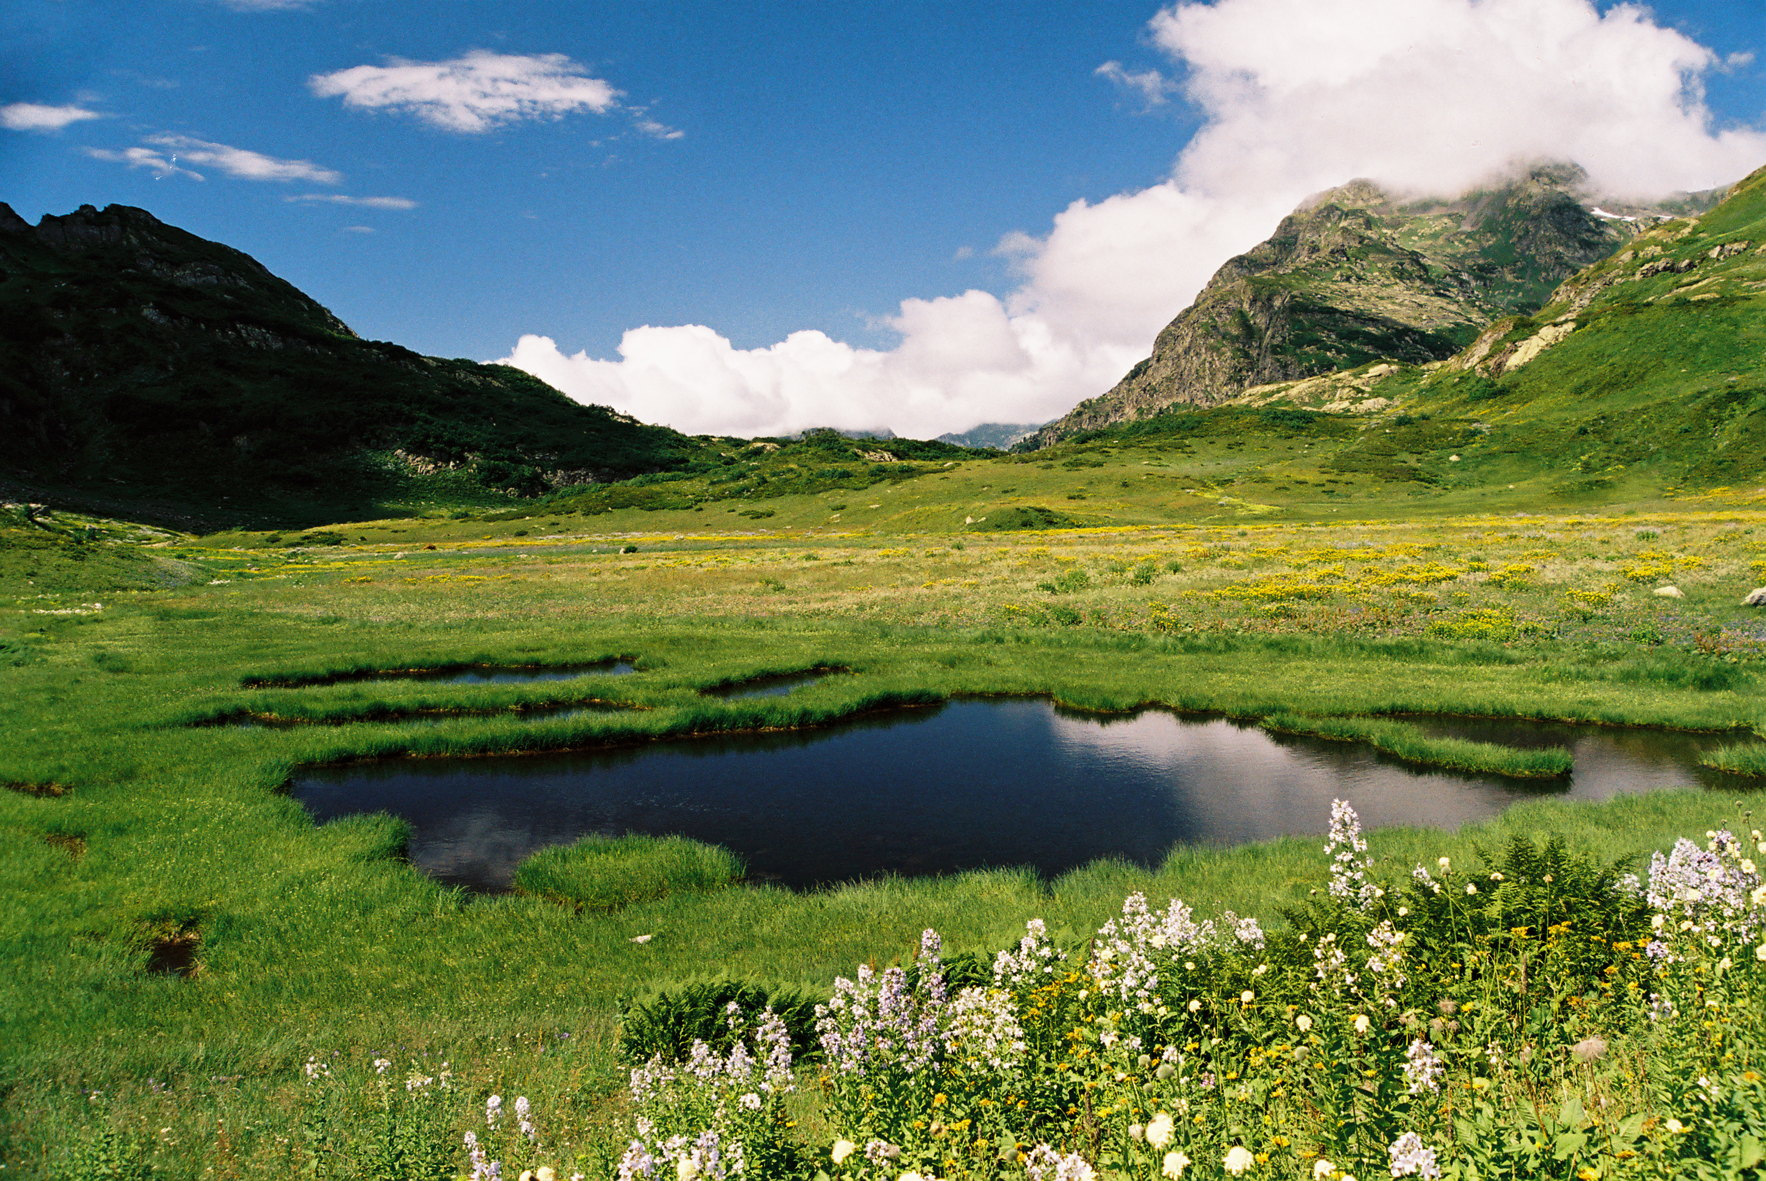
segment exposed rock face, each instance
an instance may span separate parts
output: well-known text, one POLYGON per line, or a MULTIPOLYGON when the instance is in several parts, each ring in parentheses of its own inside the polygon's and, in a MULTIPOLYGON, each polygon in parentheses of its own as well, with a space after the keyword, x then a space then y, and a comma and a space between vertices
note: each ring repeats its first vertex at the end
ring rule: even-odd
POLYGON ((1766 606, 1766 587, 1753 589, 1743 600, 1740 605, 1754 607, 1766 606))
POLYGON ((1509 183, 1450 201, 1403 201, 1362 180, 1316 196, 1284 220, 1270 240, 1224 264, 1193 303, 1159 334, 1151 357, 1134 367, 1112 390, 1081 405, 1034 436, 1038 447, 1079 432, 1152 415, 1173 404, 1213 405, 1255 386, 1298 380, 1382 360, 1416 364, 1446 359, 1471 343, 1490 319, 1539 309, 1562 280, 1614 251, 1635 232, 1641 222, 1592 213, 1578 190, 1584 175, 1572 166, 1540 167, 1509 183))

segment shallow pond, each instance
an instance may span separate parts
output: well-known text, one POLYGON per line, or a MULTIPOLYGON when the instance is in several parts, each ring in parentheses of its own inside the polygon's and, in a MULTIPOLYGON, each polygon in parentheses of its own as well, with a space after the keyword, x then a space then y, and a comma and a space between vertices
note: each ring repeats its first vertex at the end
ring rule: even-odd
POLYGON ((517 864, 535 850, 590 834, 675 833, 726 846, 747 858, 751 877, 799 887, 889 873, 934 874, 987 866, 1030 865, 1048 877, 1101 857, 1123 857, 1151 867, 1177 842, 1233 844, 1326 830, 1332 798, 1348 798, 1367 825, 1458 826, 1534 796, 1596 801, 1625 793, 1723 782, 1695 764, 1699 751, 1735 738, 1598 727, 1415 718, 1432 731, 1513 744, 1566 745, 1576 757, 1572 777, 1536 783, 1411 769, 1361 746, 1267 734, 1254 726, 1156 711, 1108 716, 1069 714, 1040 699, 957 700, 938 707, 870 715, 818 730, 695 738, 610 750, 452 760, 401 760, 301 771, 291 789, 320 821, 360 812, 391 811, 412 823, 411 861, 445 882, 486 890, 506 889, 517 864))

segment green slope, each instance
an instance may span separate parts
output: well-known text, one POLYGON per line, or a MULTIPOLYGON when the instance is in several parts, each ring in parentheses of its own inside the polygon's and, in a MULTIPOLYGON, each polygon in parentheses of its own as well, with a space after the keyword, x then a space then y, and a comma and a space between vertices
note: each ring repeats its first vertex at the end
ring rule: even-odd
MULTIPOLYGON (((1399 371, 1367 385, 1365 395, 1392 401, 1385 414, 1429 415, 1439 445, 1418 454, 1418 463, 1447 487, 1528 477, 1554 496, 1572 496, 1634 486, 1708 488, 1761 481, 1760 460, 1766 452, 1766 173, 1766 168, 1735 186, 1727 200, 1701 217, 1667 222, 1640 235, 1624 251, 1573 276, 1535 315, 1498 320, 1470 347, 1440 367, 1399 371)), ((1365 434, 1353 452, 1371 457, 1381 444, 1365 434)))
POLYGON ((76 502, 147 502, 151 515, 215 520, 266 514, 284 523, 372 515, 439 496, 454 500, 536 493, 593 479, 617 478, 674 466, 693 448, 681 435, 574 401, 529 375, 507 367, 425 357, 390 343, 363 341, 324 308, 241 252, 161 223, 144 211, 121 206, 45 218, 35 229, 0 204, 0 422, 0 473, 21 493, 76 502))

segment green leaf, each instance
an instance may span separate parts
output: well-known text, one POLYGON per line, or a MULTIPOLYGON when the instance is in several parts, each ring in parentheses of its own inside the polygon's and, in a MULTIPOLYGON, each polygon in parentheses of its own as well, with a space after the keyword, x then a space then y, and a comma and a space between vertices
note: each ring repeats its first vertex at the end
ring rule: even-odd
POLYGON ((1557 1117, 1557 1122, 1563 1127, 1575 1129, 1581 1129, 1589 1123, 1579 1096, 1571 1096, 1561 1107, 1557 1117))
POLYGON ((1566 1161, 1573 1157, 1587 1145, 1589 1137, 1584 1133, 1578 1132, 1569 1132, 1558 1137, 1553 1144, 1555 1160, 1566 1161))
POLYGON ((1766 1149, 1759 1138, 1752 1134, 1746 1134, 1741 1138, 1740 1149, 1740 1166, 1744 1169, 1756 1167, 1766 1158, 1766 1149))

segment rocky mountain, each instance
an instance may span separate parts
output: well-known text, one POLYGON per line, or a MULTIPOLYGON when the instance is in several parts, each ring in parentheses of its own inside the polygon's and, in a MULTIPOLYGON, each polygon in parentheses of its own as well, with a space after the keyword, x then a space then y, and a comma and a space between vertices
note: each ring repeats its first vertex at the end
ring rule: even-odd
POLYGON ((1537 310, 1564 279, 1613 253, 1637 232, 1664 216, 1709 208, 1718 194, 1690 195, 1675 203, 1643 208, 1592 204, 1580 169, 1562 165, 1535 167, 1517 178, 1449 200, 1405 200, 1362 180, 1316 195, 1283 221, 1269 240, 1222 266, 1191 305, 1158 335, 1153 352, 1112 389, 1038 431, 1028 445, 1041 447, 1083 431, 1146 417, 1176 404, 1214 405, 1252 387, 1313 377, 1381 360, 1415 365, 1445 359, 1471 343, 1490 320, 1537 310))
POLYGON ((938 436, 938 441, 964 447, 985 449, 1004 450, 1033 434, 1045 424, 1041 423, 1022 424, 1000 423, 983 423, 966 431, 948 433, 938 436))
MULTIPOLYGON (((1760 502, 1760 456, 1766 453, 1766 173, 1766 167, 1735 185, 1719 204, 1698 216, 1649 223, 1616 253, 1572 275, 1534 313, 1499 317, 1447 361, 1417 367, 1380 363, 1298 381, 1253 387, 1220 411, 1296 417, 1340 438, 1317 462, 1333 476, 1398 481, 1408 492, 1523 488, 1552 502, 1593 502, 1621 495, 1674 496, 1718 488, 1760 502)), ((1140 430, 1187 416, 1172 414, 1126 427, 1140 430)))
POLYGON ((112 498, 137 494, 211 514, 250 503, 305 504, 322 520, 360 514, 400 489, 445 477, 463 490, 533 494, 554 487, 675 467, 692 448, 684 437, 598 407, 583 406, 524 372, 506 367, 426 357, 390 343, 363 340, 330 312, 247 254, 161 223, 145 210, 116 205, 45 218, 35 227, 0 203, 0 477, 20 487, 112 498))

